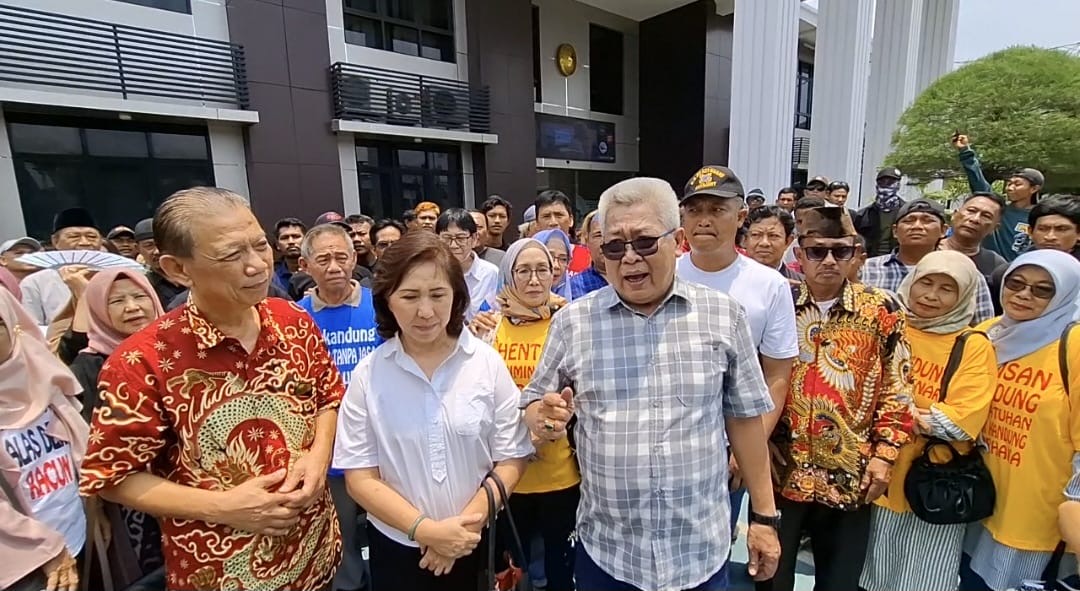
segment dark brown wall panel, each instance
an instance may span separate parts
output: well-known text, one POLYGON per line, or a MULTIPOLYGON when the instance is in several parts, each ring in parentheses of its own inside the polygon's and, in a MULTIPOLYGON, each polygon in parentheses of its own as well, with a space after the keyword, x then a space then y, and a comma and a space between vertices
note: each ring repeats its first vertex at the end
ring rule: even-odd
POLYGON ((253 208, 266 227, 281 217, 294 216, 310 222, 322 212, 342 209, 342 191, 336 138, 329 128, 332 115, 328 71, 330 63, 328 33, 324 0, 229 0, 227 7, 231 41, 245 45, 252 108, 259 112, 261 122, 249 128, 247 140, 247 168, 253 208))

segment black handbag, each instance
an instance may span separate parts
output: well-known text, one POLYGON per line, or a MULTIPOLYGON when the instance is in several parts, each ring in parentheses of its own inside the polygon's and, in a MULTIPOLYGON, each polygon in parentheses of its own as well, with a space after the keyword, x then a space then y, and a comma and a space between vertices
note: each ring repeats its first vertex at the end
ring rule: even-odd
MULTIPOLYGON (((974 451, 966 455, 960 454, 950 442, 937 438, 930 438, 921 456, 915 459, 904 482, 904 493, 913 512, 922 520, 934 524, 962 524, 982 520, 992 515, 996 498, 996 492, 992 477, 983 460, 981 453, 974 451), (930 457, 931 450, 940 446, 947 446, 951 451, 952 457, 947 463, 933 463, 930 457)), ((987 335, 976 331, 966 331, 958 336, 952 348, 942 378, 939 401, 946 399, 948 384, 961 362, 965 343, 972 334, 987 335)))
POLYGON ((485 490, 489 507, 488 526, 489 538, 487 548, 487 562, 486 591, 508 591, 517 587, 525 576, 523 565, 518 565, 516 557, 524 556, 523 547, 510 510, 506 488, 498 475, 493 470, 485 478, 482 485, 485 490), (509 550, 503 550, 501 570, 496 571, 496 559, 497 547, 506 548, 505 540, 496 540, 497 534, 496 526, 498 509, 495 492, 492 488, 491 481, 497 487, 499 496, 502 500, 504 513, 503 517, 507 522, 512 544, 509 550))

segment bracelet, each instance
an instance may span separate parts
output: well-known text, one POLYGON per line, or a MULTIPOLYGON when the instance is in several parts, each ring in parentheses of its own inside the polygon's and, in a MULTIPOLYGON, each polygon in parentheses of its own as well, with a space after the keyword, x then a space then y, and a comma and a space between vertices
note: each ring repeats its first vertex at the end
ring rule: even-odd
POLYGON ((416 518, 408 532, 408 541, 415 541, 415 534, 418 527, 424 520, 428 519, 428 515, 422 514, 416 518))

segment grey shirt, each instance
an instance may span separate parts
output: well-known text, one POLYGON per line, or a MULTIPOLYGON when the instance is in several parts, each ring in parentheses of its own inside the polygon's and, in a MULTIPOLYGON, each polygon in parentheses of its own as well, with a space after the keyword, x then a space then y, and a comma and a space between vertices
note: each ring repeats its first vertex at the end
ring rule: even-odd
POLYGON ((70 289, 63 281, 58 271, 51 269, 44 269, 27 277, 19 283, 23 294, 23 305, 33 318, 42 326, 47 326, 61 312, 71 299, 72 295, 70 289))

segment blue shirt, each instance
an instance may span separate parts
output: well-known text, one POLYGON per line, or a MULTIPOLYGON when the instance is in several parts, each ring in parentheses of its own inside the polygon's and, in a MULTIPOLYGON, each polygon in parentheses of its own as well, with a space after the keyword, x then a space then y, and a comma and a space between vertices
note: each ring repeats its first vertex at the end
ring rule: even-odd
POLYGON ((275 265, 274 274, 271 282, 286 293, 289 291, 290 283, 293 273, 288 269, 287 265, 283 260, 275 265))
POLYGON ((591 265, 588 269, 570 278, 571 292, 576 299, 609 285, 605 277, 595 270, 591 265))

